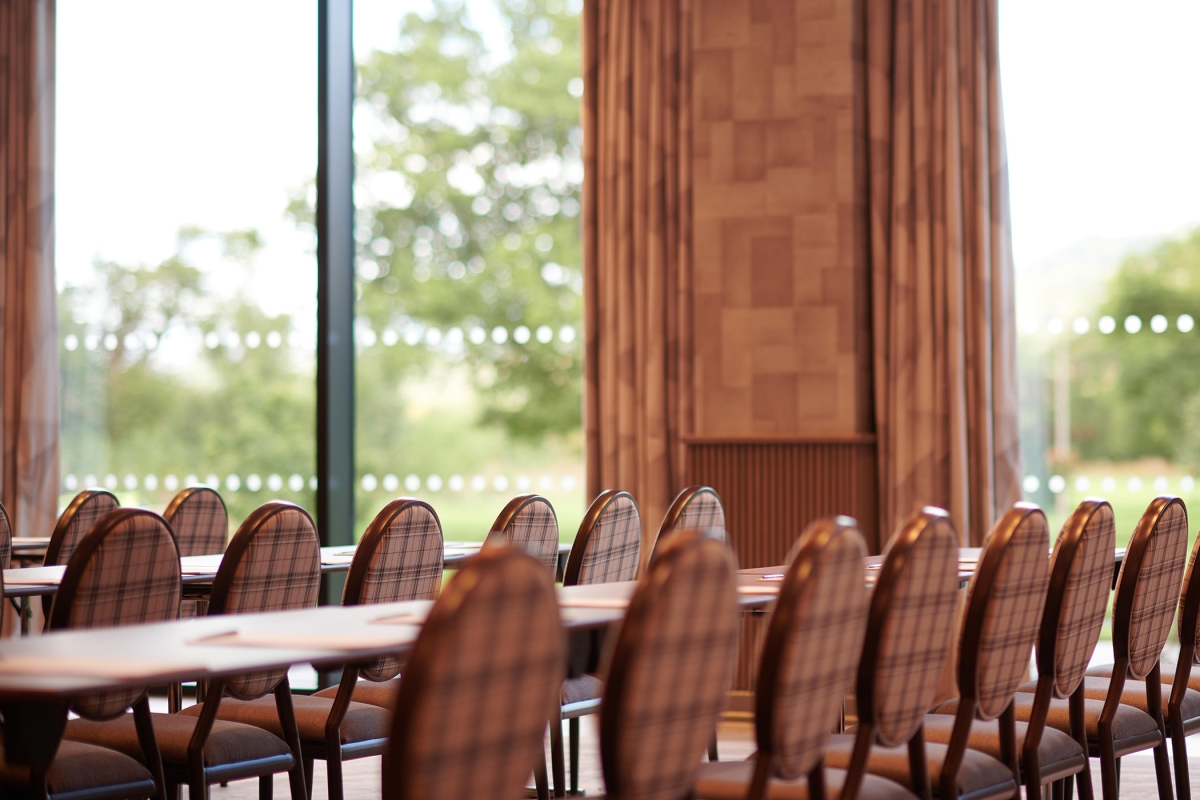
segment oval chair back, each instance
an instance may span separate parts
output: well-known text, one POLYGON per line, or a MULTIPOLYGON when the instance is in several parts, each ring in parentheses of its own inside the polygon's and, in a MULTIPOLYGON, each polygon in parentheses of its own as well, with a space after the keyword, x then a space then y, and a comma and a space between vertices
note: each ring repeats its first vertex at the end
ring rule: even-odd
POLYGON ((564 575, 563 585, 582 585, 635 580, 639 566, 642 530, 639 509, 632 495, 625 491, 606 490, 597 497, 586 513, 573 544, 564 575))
POLYGON ((664 517, 651 549, 650 560, 654 558, 658 546, 666 540, 675 529, 699 529, 708 531, 710 536, 723 541, 727 539, 727 526, 723 503, 715 490, 707 486, 692 486, 684 489, 676 496, 664 517))
POLYGON ((48 544, 43 562, 46 566, 66 564, 81 540, 92 528, 100 518, 121 505, 112 493, 102 489, 88 489, 78 493, 59 517, 48 544))
POLYGON ((511 545, 529 554, 545 565, 553 578, 557 578, 559 530, 556 515, 549 501, 539 495, 525 494, 513 498, 505 507, 495 521, 484 543, 484 549, 499 545, 511 545))
POLYGON ((807 775, 809 797, 825 797, 822 753, 824 744, 838 723, 844 697, 853 682, 867 621, 864 559, 867 550, 853 518, 833 517, 810 523, 794 546, 777 600, 773 607, 760 660, 755 722, 758 750, 749 799, 766 797, 766 783, 769 777, 792 779, 807 775))
MULTIPOLYGON (((49 630, 112 627, 170 620, 178 616, 181 582, 178 548, 171 528, 158 514, 142 509, 115 509, 100 519, 74 550, 54 599, 48 623, 49 630)), ((101 720, 118 716, 145 694, 144 687, 87 695, 76 699, 71 706, 82 717, 101 720)))
MULTIPOLYGON (((304 509, 285 501, 271 501, 252 512, 242 524, 227 547, 213 584, 208 615, 267 612, 316 607, 320 580, 320 555, 319 542, 313 521, 304 509)), ((230 677, 225 685, 231 695, 239 699, 252 700, 271 692, 287 675, 286 669, 230 677)))
MULTIPOLYGON (((410 498, 401 498, 389 502, 374 518, 364 533, 357 547, 347 575, 342 602, 345 606, 436 599, 442 579, 444 551, 443 534, 437 514, 427 502, 410 498)), ((388 681, 399 673, 402 663, 397 657, 387 656, 360 667, 360 673, 372 681, 388 681)))
POLYGON ((163 512, 163 516, 175 532, 182 556, 192 556, 224 553, 228 534, 228 517, 226 507, 218 492, 208 487, 189 487, 178 493, 171 501, 163 512))
POLYGON ((546 722, 555 705, 565 670, 565 644, 552 579, 539 561, 511 547, 491 547, 469 561, 449 583, 432 608, 409 659, 400 687, 389 750, 384 756, 382 780, 384 797, 460 797, 519 798, 524 794, 524 782, 541 758, 546 722))
POLYGON ((600 720, 600 747, 604 779, 609 796, 672 800, 688 795, 728 693, 741 623, 736 600, 736 562, 727 546, 696 531, 680 531, 674 534, 637 585, 613 649, 600 720))
MULTIPOLYGON (((873 744, 896 746, 908 743, 913 776, 922 776, 925 753, 921 733, 924 716, 934 700, 951 645, 958 597, 958 538, 948 514, 942 509, 927 507, 914 514, 888 542, 870 599, 866 629, 855 685, 859 723, 842 796, 854 797, 860 787, 873 744)), ((917 787, 918 797, 928 794, 917 787)))

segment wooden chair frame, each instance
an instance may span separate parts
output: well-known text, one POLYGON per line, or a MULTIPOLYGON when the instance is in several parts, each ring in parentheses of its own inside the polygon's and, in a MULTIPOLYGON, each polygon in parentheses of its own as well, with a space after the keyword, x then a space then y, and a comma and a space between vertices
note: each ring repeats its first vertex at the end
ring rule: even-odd
POLYGON ((1177 666, 1168 701, 1167 728, 1171 741, 1175 765, 1175 781, 1178 800, 1190 800, 1190 777, 1185 738, 1200 730, 1200 717, 1183 718, 1181 706, 1190 681, 1191 671, 1195 663, 1197 651, 1197 625, 1200 620, 1200 575, 1196 574, 1196 561, 1191 561, 1186 582, 1187 590, 1182 596, 1178 630, 1180 649, 1177 666))
POLYGON ((647 563, 653 561, 659 545, 664 541, 664 537, 677 527, 680 518, 686 510, 688 506, 699 494, 712 494, 724 509, 724 504, 717 492, 709 485, 686 487, 674 498, 663 519, 651 548, 647 563))

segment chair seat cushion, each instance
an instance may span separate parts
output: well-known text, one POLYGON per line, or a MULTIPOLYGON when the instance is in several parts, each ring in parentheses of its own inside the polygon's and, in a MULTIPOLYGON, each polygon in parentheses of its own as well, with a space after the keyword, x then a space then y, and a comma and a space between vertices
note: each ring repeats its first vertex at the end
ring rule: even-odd
MULTIPOLYGON (((1068 735, 1048 726, 1043 732, 1038 750, 1042 784, 1082 770, 1084 758, 1081 746, 1068 735)), ((1002 759, 999 720, 985 721, 974 720, 968 740, 968 748, 983 752, 996 759, 1002 759)), ((950 743, 955 717, 945 715, 928 715, 925 721, 925 741, 946 745, 950 743)), ((1018 752, 1022 752, 1028 728, 1028 722, 1019 721, 1014 724, 1018 752)))
MULTIPOLYGON (((280 756, 290 755, 290 749, 279 736, 257 727, 226 721, 216 720, 203 750, 206 767, 214 767, 280 756)), ((70 720, 63 736, 69 740, 112 748, 140 760, 142 752, 132 714, 125 714, 115 720, 100 722, 82 719, 70 720)), ((181 714, 152 714, 152 721, 164 765, 182 768, 188 765, 188 747, 195 729, 197 716, 181 714)))
MULTIPOLYGON (((1004 763, 980 751, 967 749, 958 775, 960 795, 978 799, 1011 797, 1017 788, 1012 773, 1004 763)), ((868 761, 868 771, 912 789, 907 746, 889 747, 874 746, 868 761)), ((830 737, 825 748, 825 761, 828 766, 840 769, 848 768, 856 737, 851 734, 839 734, 830 737)), ((936 795, 939 778, 948 749, 945 745, 926 742, 928 772, 933 790, 936 795)))
MULTIPOLYGON (((125 754, 106 748, 78 742, 64 740, 60 745, 47 774, 48 789, 52 795, 99 789, 105 787, 126 787, 126 797, 152 797, 157 794, 153 777, 141 763, 125 754)), ((0 744, 0 786, 15 788, 29 786, 30 768, 8 764, 0 744)))
MULTIPOLYGON (((1114 719, 1113 728, 1116 756, 1148 749, 1156 745, 1161 739, 1157 725, 1149 714, 1131 706, 1119 704, 1114 719)), ((1069 700, 1051 700, 1047 718, 1047 726, 1070 735, 1069 700)), ((1093 747, 1097 744, 1099 718, 1103 708, 1103 700, 1085 699, 1085 724, 1089 741, 1093 747)), ((1027 722, 1032 714, 1034 695, 1024 690, 1035 684, 1024 684, 1013 698, 1016 720, 1027 722)), ((933 710, 934 714, 954 714, 957 709, 957 699, 942 704, 933 710)))
MULTIPOLYGON (((1112 672, 1113 665, 1104 665, 1088 670, 1085 680, 1085 697, 1103 699, 1106 695, 1112 672)), ((1181 715, 1184 720, 1194 719, 1200 715, 1200 671, 1194 668, 1189 679, 1189 688, 1185 690, 1181 706, 1181 715)), ((1148 713, 1148 702, 1146 696, 1145 682, 1127 678, 1122 695, 1122 703, 1133 706, 1148 713)), ((1166 719, 1174 675, 1163 674, 1162 679, 1162 692, 1163 714, 1166 719)))
MULTIPOLYGON (((352 697, 352 701, 390 710, 394 708, 401 678, 398 677, 387 681, 377 682, 366 680, 358 680, 352 697)), ((338 686, 333 686, 317 692, 311 696, 331 699, 337 696, 338 686)))
MULTIPOLYGON (((697 800, 745 800, 753 776, 754 761, 740 761, 708 762, 701 764, 693 794, 697 800)), ((916 796, 903 786, 881 777, 869 774, 864 777, 857 796, 861 800, 912 800, 916 796)), ((773 779, 769 781, 766 797, 772 800, 808 800, 809 796, 806 776, 788 781, 773 779)), ((844 770, 826 767, 825 771, 826 797, 840 797, 847 774, 844 770)))
POLYGON ((600 678, 589 674, 582 674, 565 680, 560 693, 560 701, 563 706, 590 700, 600 699, 603 695, 604 683, 600 678))
MULTIPOLYGON (((390 732, 391 712, 386 709, 363 703, 351 702, 340 728, 341 745, 387 738, 390 732)), ((266 730, 281 738, 283 733, 274 696, 268 695, 251 701, 243 701, 230 698, 223 698, 217 714, 218 719, 242 723, 266 730)), ((325 741, 325 724, 334 700, 325 697, 293 695, 292 699, 301 741, 320 742, 325 741)), ((199 715, 203 706, 195 705, 183 710, 181 714, 199 715)))

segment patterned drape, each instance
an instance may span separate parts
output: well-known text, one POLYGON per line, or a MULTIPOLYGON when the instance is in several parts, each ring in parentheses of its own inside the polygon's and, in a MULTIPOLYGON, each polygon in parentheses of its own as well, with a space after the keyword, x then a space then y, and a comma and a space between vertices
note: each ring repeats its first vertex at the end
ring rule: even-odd
POLYGON ((55 521, 59 482, 58 439, 59 417, 59 380, 56 335, 56 303, 53 250, 54 20, 55 0, 3 0, 0 9, 0 309, 0 498, 13 518, 15 532, 22 535, 49 535, 55 521))
POLYGON ((866 0, 868 165, 875 360, 875 407, 878 434, 882 531, 890 532, 917 507, 932 503, 949 509, 964 541, 980 544, 994 519, 1020 496, 1018 405, 1007 169, 998 72, 996 0, 866 0))
POLYGON ((584 164, 585 390, 584 413, 589 499, 607 488, 631 491, 641 507, 645 536, 652 535, 685 478, 685 455, 681 435, 690 429, 691 356, 690 273, 691 211, 690 0, 588 0, 584 5, 584 164))

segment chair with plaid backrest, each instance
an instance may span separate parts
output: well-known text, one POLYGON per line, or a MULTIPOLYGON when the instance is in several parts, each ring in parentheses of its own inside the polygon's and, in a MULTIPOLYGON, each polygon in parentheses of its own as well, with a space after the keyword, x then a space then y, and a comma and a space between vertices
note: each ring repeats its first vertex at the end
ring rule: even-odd
POLYGON ((456 573, 432 608, 406 665, 382 773, 383 796, 414 798, 491 798, 495 800, 517 800, 525 795, 524 781, 542 757, 546 719, 556 703, 566 659, 565 642, 551 577, 540 562, 511 547, 493 547, 482 552, 456 573))
MULTIPOLYGON (((1153 748, 1159 797, 1172 797, 1159 659, 1173 623, 1187 560, 1187 517, 1184 503, 1177 497, 1161 496, 1154 499, 1140 518, 1123 558, 1114 598, 1111 630, 1115 665, 1088 670, 1084 683, 1084 718, 1090 755, 1100 758, 1103 797, 1113 800, 1119 795, 1119 759, 1125 755, 1153 748)), ((1070 721, 1059 703, 1052 704, 1049 725, 1060 730, 1069 729, 1070 721)), ((1018 718, 1027 718, 1031 704, 1030 694, 1017 695, 1026 701, 1018 707, 1018 718)), ((1021 692, 1034 692, 1035 683, 1021 686, 1021 692)))
MULTIPOLYGON (((102 489, 88 489, 78 493, 59 517, 46 548, 43 564, 47 566, 56 565, 65 565, 82 539, 100 518, 121 505, 112 493, 102 489)), ((48 610, 51 598, 47 597, 46 604, 48 610)))
MULTIPOLYGON (((1076 774, 1081 797, 1090 800, 1092 793, 1086 734, 1081 721, 1084 710, 1083 676, 1100 635, 1111 581, 1115 534, 1113 511, 1106 501, 1089 498, 1081 503, 1061 529, 1051 561, 1049 588, 1038 637, 1036 697, 1028 714, 1020 713, 1029 697, 1017 695, 1015 715, 1029 719, 1015 721, 1015 738, 1020 758, 1020 770, 1028 798, 1038 796, 1047 784, 1054 786, 1054 796, 1061 796, 1064 781, 1076 774), (1066 732, 1046 725, 1051 713, 1063 717, 1069 726, 1066 732), (1069 700, 1067 704, 1052 708, 1053 700, 1069 700)), ((967 746, 1003 760, 998 721, 974 722, 967 746)), ((933 711, 946 716, 939 724, 927 719, 926 734, 931 741, 948 742, 959 703, 953 699, 933 711)))
MULTIPOLYGON (((291 770, 296 777, 302 776, 297 740, 295 748, 278 735, 257 726, 213 719, 221 697, 221 681, 214 681, 209 701, 177 714, 152 714, 152 720, 162 756, 169 797, 177 798, 179 785, 188 784, 190 797, 206 798, 209 784, 260 776, 260 796, 270 797, 272 774, 291 770), (197 710, 209 712, 199 719, 194 714, 197 710)), ((223 563, 215 581, 212 613, 252 610, 240 605, 242 596, 262 593, 277 596, 282 587, 307 570, 291 568, 290 558, 304 562, 307 536, 316 536, 304 511, 285 503, 271 503, 252 514, 234 539, 238 546, 223 563), (272 551, 279 554, 278 565, 271 565, 272 551)), ((127 717, 104 723, 79 720, 69 723, 66 735, 72 739, 108 746, 133 755, 137 740, 127 717)), ((239 685, 248 680, 258 686, 270 684, 271 676, 256 675, 228 679, 239 685)), ((293 800, 304 799, 304 787, 293 782, 293 800)), ((287 604, 274 603, 272 608, 284 608, 287 604)), ((283 713, 291 714, 290 703, 283 713)))
POLYGON ((176 534, 181 556, 192 556, 224 553, 228 533, 228 517, 226 507, 218 492, 208 487, 189 487, 178 493, 164 510, 163 515, 176 534))
MULTIPOLYGON (((212 589, 208 616, 276 611, 316 607, 320 581, 320 547, 314 524, 308 513, 296 505, 282 501, 272 501, 255 510, 239 528, 228 545, 212 589)), ((286 668, 210 681, 205 702, 183 710, 178 716, 198 717, 195 736, 202 744, 204 732, 221 721, 247 724, 286 742, 288 759, 274 762, 269 770, 259 771, 261 796, 270 793, 271 774, 288 771, 292 800, 304 800, 306 793, 301 744, 286 668), (250 702, 273 694, 274 701, 250 702)), ((196 797, 212 783, 229 779, 193 762, 189 792, 196 797)))
MULTIPOLYGON (((326 760, 329 798, 342 798, 342 761, 381 754, 386 748, 392 710, 399 690, 402 663, 397 657, 386 657, 364 664, 344 666, 340 683, 309 696, 294 696, 307 778, 311 782, 313 758, 326 760)), ((435 510, 425 501, 402 497, 387 504, 368 526, 357 547, 346 580, 341 603, 345 606, 436 599, 442 578, 444 549, 442 530, 435 510)))
POLYGON ((650 560, 654 558, 658 547, 676 530, 689 529, 705 530, 716 539, 724 540, 727 536, 726 521, 723 503, 715 490, 707 486, 694 486, 685 488, 676 496, 664 517, 651 549, 650 560))
MULTIPOLYGON (((806 528, 792 550, 777 600, 772 609, 760 658, 755 700, 755 731, 757 750, 750 760, 701 764, 694 795, 705 800, 761 800, 767 796, 823 797, 841 795, 849 780, 846 771, 824 769, 823 745, 839 720, 844 697, 853 680, 867 623, 864 558, 867 552, 854 520, 846 517, 817 520, 806 528)), ((903 787, 876 776, 868 776, 852 788, 860 798, 908 800, 914 795, 903 787)))
POLYGON ((556 515, 549 501, 539 495, 527 494, 515 497, 507 504, 495 521, 484 543, 484 549, 500 545, 509 545, 517 547, 546 565, 552 577, 557 577, 559 531, 556 515))
MULTIPOLYGON (((155 513, 134 509, 120 509, 102 518, 75 548, 53 604, 49 628, 93 628, 158 621, 175 618, 180 585, 178 556, 171 530, 155 513)), ((88 695, 76 698, 70 708, 82 718, 68 724, 68 732, 78 722, 110 719, 117 716, 129 719, 135 745, 132 755, 92 744, 63 739, 51 763, 35 769, 10 765, 0 756, 0 796, 10 789, 27 789, 34 797, 109 798, 159 798, 163 780, 162 766, 152 726, 147 690, 141 688, 88 695)))
MULTIPOLYGON (((564 586, 585 585, 635 580, 639 566, 642 530, 639 509, 629 492, 606 490, 594 500, 581 523, 568 559, 563 582, 564 586)), ((579 717, 598 712, 603 689, 603 680, 587 671, 594 671, 593 656, 601 650, 602 632, 586 632, 571 637, 572 673, 578 673, 564 682, 560 699, 560 714, 551 718, 551 757, 556 797, 565 796, 562 721, 568 719, 571 785, 572 795, 578 791, 579 735, 579 717)))
MULTIPOLYGON (((1200 693, 1194 688, 1198 677, 1192 677, 1197 655, 1197 633, 1200 626, 1200 581, 1194 573, 1200 553, 1200 538, 1198 538, 1192 550, 1180 598, 1178 632, 1180 647, 1176 671, 1170 685, 1163 683, 1169 694, 1165 698, 1168 735, 1171 739, 1175 765, 1176 789, 1179 800, 1190 800, 1190 778, 1185 737, 1200 730, 1200 693)), ((1122 702, 1128 702, 1128 693, 1124 693, 1122 702)))
POLYGON ((693 787, 701 759, 727 698, 738 640, 740 618, 736 600, 736 562, 727 546, 696 531, 681 531, 672 537, 638 583, 612 649, 600 719, 600 752, 607 797, 666 799, 688 797, 693 787))
MULTIPOLYGON (((925 730, 943 718, 921 713, 916 720, 926 757, 920 759, 913 748, 875 748, 864 758, 868 772, 899 782, 924 797, 928 785, 936 796, 947 798, 969 797, 975 800, 1012 797, 1019 791, 1012 696, 1027 668, 1045 600, 1048 578, 1049 537, 1044 515, 1036 506, 1022 502, 1009 511, 990 531, 970 583, 960 634, 957 675, 961 698, 948 743, 927 742, 925 730), (986 721, 998 718, 1005 753, 1012 756, 1009 764, 966 746, 974 720, 986 721)), ((837 736, 827 750, 827 763, 845 768, 862 756, 851 736, 837 736)), ((874 645, 868 637, 864 661, 874 645)))

